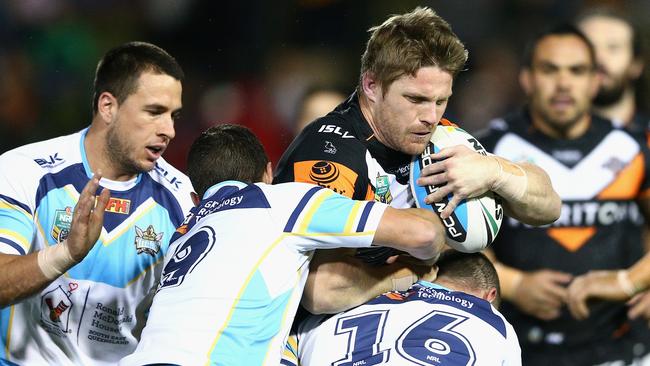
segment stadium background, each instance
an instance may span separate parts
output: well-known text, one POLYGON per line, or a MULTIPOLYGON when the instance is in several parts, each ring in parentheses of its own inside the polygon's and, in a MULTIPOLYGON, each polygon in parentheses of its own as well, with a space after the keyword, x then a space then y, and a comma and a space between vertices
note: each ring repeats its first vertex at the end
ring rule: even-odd
MULTIPOLYGON (((183 116, 176 126, 177 137, 165 154, 165 158, 184 171, 188 146, 200 131, 215 122, 235 122, 249 126, 262 139, 274 163, 292 139, 296 108, 303 93, 313 85, 328 85, 350 93, 357 83, 360 54, 364 51, 368 28, 383 21, 389 15, 408 11, 419 5, 430 6, 447 20, 469 49, 470 55, 467 69, 455 80, 454 91, 446 116, 472 131, 482 128, 488 120, 519 106, 523 98, 516 79, 522 47, 527 37, 551 22, 570 19, 583 8, 605 4, 614 5, 629 13, 641 26, 646 42, 650 23, 650 0, 603 1, 571 0, 432 0, 428 1, 260 0, 229 2, 202 0, 5 0, 0 3, 0 153, 26 143, 73 132, 87 126, 91 119, 92 76, 98 59, 109 48, 130 40, 149 41, 161 46, 178 59, 186 73, 183 116)), ((648 107, 649 72, 645 72, 640 98, 642 106, 648 107)))

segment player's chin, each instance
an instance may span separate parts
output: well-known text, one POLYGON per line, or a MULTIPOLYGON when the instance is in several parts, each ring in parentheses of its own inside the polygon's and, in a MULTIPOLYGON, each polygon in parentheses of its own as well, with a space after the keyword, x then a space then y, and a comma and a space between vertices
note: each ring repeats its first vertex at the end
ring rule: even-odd
POLYGON ((157 159, 151 160, 153 159, 147 159, 140 161, 138 165, 137 163, 137 168, 139 172, 144 173, 148 172, 154 169, 157 159))
POLYGON ((426 147, 430 139, 430 135, 426 135, 425 137, 421 138, 415 138, 411 139, 403 145, 402 152, 403 152, 409 155, 418 155, 422 153, 426 147))

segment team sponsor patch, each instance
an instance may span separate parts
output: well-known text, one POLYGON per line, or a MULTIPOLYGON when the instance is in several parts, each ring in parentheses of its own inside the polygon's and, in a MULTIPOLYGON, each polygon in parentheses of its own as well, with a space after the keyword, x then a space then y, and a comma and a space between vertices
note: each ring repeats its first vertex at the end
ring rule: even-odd
POLYGON ((67 237, 69 233, 73 216, 73 211, 71 207, 66 207, 65 209, 55 210, 54 219, 51 232, 51 237, 58 243, 64 241, 67 237))
POLYGON ((136 246, 137 254, 145 253, 154 256, 160 251, 162 238, 164 233, 156 233, 152 225, 150 225, 144 231, 137 226, 135 226, 136 234, 134 245, 136 246))
POLYGON ((301 182, 313 183, 323 187, 328 188, 342 195, 352 197, 354 193, 354 188, 358 175, 351 169, 341 164, 335 162, 319 160, 308 160, 294 163, 294 181, 301 182))
POLYGON ((41 322, 49 332, 60 336, 66 333, 70 333, 73 331, 69 327, 70 308, 74 305, 69 296, 79 287, 77 283, 73 282, 68 284, 68 291, 64 290, 60 285, 45 294, 41 297, 41 322))
POLYGON ((377 175, 376 180, 375 201, 376 201, 388 204, 392 203, 392 196, 390 190, 390 182, 388 176, 382 175, 377 175))
POLYGON ((323 133, 332 133, 341 136, 341 138, 355 138, 355 137, 344 130, 339 126, 331 125, 323 125, 319 128, 318 132, 323 133))
POLYGON ((111 197, 109 200, 105 210, 106 212, 110 212, 122 214, 130 214, 130 207, 131 201, 127 199, 123 199, 111 197))

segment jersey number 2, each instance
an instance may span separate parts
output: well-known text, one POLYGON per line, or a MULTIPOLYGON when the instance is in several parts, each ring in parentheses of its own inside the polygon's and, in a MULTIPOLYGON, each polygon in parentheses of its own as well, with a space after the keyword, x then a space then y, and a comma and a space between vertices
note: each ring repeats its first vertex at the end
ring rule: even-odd
POLYGON ((172 257, 164 267, 161 277, 161 281, 158 290, 169 287, 175 287, 180 285, 188 274, 198 265, 213 247, 215 242, 215 232, 211 227, 205 226, 200 229, 190 237, 183 242, 179 244, 172 257))

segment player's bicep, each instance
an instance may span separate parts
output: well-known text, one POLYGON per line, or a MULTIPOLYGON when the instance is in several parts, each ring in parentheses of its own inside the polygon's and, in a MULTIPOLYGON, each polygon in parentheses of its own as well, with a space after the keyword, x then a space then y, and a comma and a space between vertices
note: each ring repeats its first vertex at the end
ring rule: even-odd
POLYGON ((320 190, 309 198, 309 202, 297 212, 293 213, 294 222, 286 226, 285 231, 298 238, 295 242, 302 250, 307 250, 344 247, 365 247, 370 246, 384 211, 387 205, 370 201, 355 201, 329 190, 320 190))

